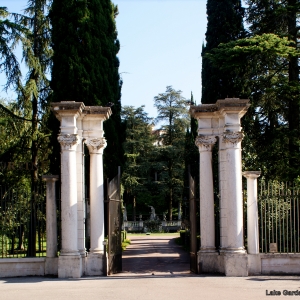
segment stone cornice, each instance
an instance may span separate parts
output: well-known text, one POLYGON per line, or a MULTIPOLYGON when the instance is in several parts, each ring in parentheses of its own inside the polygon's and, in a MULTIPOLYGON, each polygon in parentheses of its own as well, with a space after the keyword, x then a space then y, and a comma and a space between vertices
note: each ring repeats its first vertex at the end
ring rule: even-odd
POLYGON ((73 115, 77 116, 81 114, 85 106, 83 102, 67 101, 64 101, 60 102, 55 102, 51 103, 51 109, 58 119, 61 119, 61 116, 68 115, 73 115))
POLYGON ((104 120, 106 120, 111 116, 112 112, 110 107, 94 106, 86 106, 83 111, 83 114, 88 117, 95 117, 99 118, 100 115, 103 119, 104 120))
POLYGON ((191 115, 195 118, 200 117, 198 116, 206 117, 204 116, 211 117, 215 117, 226 112, 236 112, 240 114, 240 116, 243 116, 246 112, 250 105, 249 103, 249 99, 230 98, 227 98, 219 100, 214 104, 203 104, 196 106, 190 106, 190 110, 189 111, 191 115))
POLYGON ((261 175, 261 171, 246 171, 242 172, 242 175, 246 178, 256 179, 257 178, 261 175))

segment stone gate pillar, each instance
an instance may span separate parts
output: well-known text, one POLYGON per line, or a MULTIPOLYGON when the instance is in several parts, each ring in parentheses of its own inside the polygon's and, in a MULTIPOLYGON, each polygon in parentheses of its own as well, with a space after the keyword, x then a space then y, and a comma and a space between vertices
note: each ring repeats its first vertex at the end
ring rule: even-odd
POLYGON ((81 277, 83 273, 82 266, 82 259, 78 250, 78 240, 77 236, 78 232, 77 225, 77 181, 76 158, 76 152, 77 146, 81 139, 77 132, 76 119, 81 113, 85 105, 81 102, 67 101, 52 104, 52 109, 56 116, 60 121, 60 133, 58 137, 58 140, 61 145, 61 228, 61 242, 62 246, 58 262, 58 278, 68 278, 66 277, 76 278, 81 277))
MULTIPOLYGON (((227 99, 217 101, 216 104, 207 104, 196 106, 191 106, 190 111, 191 115, 198 120, 198 136, 196 139, 196 144, 201 145, 200 156, 200 201, 202 201, 200 214, 200 218, 205 219, 200 221, 201 229, 201 247, 198 254, 199 272, 219 272, 224 273, 228 276, 247 276, 248 272, 247 259, 244 247, 243 224, 242 174, 241 165, 241 141, 243 136, 241 129, 240 120, 247 110, 249 106, 249 100, 245 100, 236 98, 225 98, 227 99), (203 136, 210 137, 218 136, 219 144, 219 172, 218 176, 219 182, 220 224, 220 249, 221 255, 209 255, 203 252, 202 243, 207 247, 207 234, 211 235, 212 241, 211 229, 214 225, 201 225, 204 223, 214 224, 214 220, 209 203, 213 203, 212 189, 208 192, 210 184, 208 182, 212 176, 211 172, 206 172, 211 161, 211 156, 205 153, 205 144, 202 142, 203 136)), ((206 153, 210 153, 211 149, 207 147, 206 153)))
POLYGON ((102 275, 104 271, 103 259, 104 257, 103 247, 104 235, 104 189, 103 166, 103 152, 106 145, 106 141, 104 137, 103 122, 109 118, 111 114, 111 109, 108 107, 99 107, 96 106, 92 107, 86 107, 83 113, 84 116, 83 121, 83 133, 84 141, 89 149, 90 157, 90 217, 91 229, 90 244, 91 248, 87 258, 86 267, 86 275, 102 275))

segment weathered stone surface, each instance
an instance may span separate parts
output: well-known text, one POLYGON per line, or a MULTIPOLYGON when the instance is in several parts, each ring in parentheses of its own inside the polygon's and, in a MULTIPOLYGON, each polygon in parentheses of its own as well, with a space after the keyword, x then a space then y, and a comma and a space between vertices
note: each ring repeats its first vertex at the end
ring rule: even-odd
POLYGON ((103 275, 104 273, 104 254, 96 253, 91 253, 86 257, 85 268, 85 275, 90 276, 94 276, 103 275))
POLYGON ((62 255, 64 256, 59 256, 58 263, 58 277, 61 278, 80 278, 83 274, 82 263, 82 259, 80 255, 76 255, 72 255, 68 256, 62 255))
POLYGON ((8 259, 1 259, 0 264, 0 277, 9 277, 30 276, 44 276, 45 272, 45 258, 10 258, 8 259))
POLYGON ((225 256, 224 257, 224 263, 225 275, 231 277, 243 277, 248 276, 248 261, 247 254, 236 254, 222 253, 221 255, 225 256))
POLYGON ((198 258, 198 272, 199 274, 206 273, 220 273, 224 274, 224 257, 218 253, 217 252, 213 253, 205 253, 200 251, 199 250, 197 260, 198 258))

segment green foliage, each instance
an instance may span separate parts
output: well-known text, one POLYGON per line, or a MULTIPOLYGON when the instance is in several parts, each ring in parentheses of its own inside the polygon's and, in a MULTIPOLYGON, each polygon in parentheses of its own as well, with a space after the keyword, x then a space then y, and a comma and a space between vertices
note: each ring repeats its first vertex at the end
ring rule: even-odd
POLYGON ((6 76, 7 81, 4 87, 6 89, 11 86, 16 87, 18 83, 21 78, 21 73, 20 69, 19 62, 14 52, 17 44, 24 32, 26 32, 26 28, 22 27, 21 25, 14 22, 9 19, 12 14, 8 12, 6 7, 0 7, 0 72, 4 72, 6 76))
POLYGON ((119 61, 117 56, 120 46, 117 36, 115 18, 118 13, 118 8, 112 4, 110 0, 75 1, 65 0, 54 0, 52 6, 50 15, 52 26, 52 42, 54 51, 51 86, 53 90, 53 101, 60 101, 69 100, 82 102, 86 105, 112 105, 112 115, 110 119, 104 123, 105 136, 107 140, 107 146, 104 155, 104 169, 106 177, 113 178, 117 171, 117 166, 123 166, 122 149, 121 145, 123 132, 122 132, 120 115, 121 107, 120 99, 121 93, 121 81, 118 73, 119 61))
POLYGON ((132 202, 135 210, 136 202, 143 203, 143 195, 148 192, 147 183, 149 180, 151 169, 151 165, 150 160, 153 155, 154 143, 152 132, 151 120, 144 111, 144 106, 136 108, 129 106, 124 106, 122 112, 122 119, 125 130, 125 141, 123 144, 125 159, 125 163, 122 175, 122 183, 124 187, 124 195, 126 203, 132 202))
POLYGON ((144 220, 144 224, 143 222, 145 228, 147 228, 147 232, 153 232, 151 233, 160 232, 161 230, 161 226, 162 222, 159 220, 146 220, 145 222, 144 220))
POLYGON ((131 244, 131 240, 129 239, 124 239, 126 240, 122 241, 122 251, 126 250, 127 246, 131 244))
POLYGON ((241 0, 207 0, 207 15, 208 21, 206 35, 206 43, 202 49, 202 103, 214 103, 219 99, 223 99, 227 97, 240 97, 240 91, 233 84, 232 79, 228 73, 221 71, 218 67, 214 66, 205 55, 215 48, 221 43, 226 43, 244 37, 245 33, 243 25, 243 20, 244 10, 241 6, 241 0))
POLYGON ((161 135, 157 138, 161 145, 162 146, 157 147, 156 168, 159 175, 159 179, 163 194, 165 194, 167 199, 169 220, 172 220, 172 214, 173 202, 181 201, 184 182, 184 147, 185 131, 189 123, 189 118, 187 112, 187 100, 181 95, 181 91, 174 90, 171 86, 167 86, 165 93, 160 93, 154 99, 154 105, 158 111, 157 122, 162 121, 165 123, 161 126, 161 135))

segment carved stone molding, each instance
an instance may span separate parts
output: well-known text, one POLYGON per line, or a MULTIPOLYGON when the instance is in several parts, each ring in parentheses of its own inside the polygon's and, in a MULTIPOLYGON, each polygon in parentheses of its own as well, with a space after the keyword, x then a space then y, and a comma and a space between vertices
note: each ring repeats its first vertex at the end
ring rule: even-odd
POLYGON ((85 141, 86 144, 88 148, 91 153, 98 153, 102 151, 106 147, 107 143, 106 144, 106 139, 102 137, 103 138, 87 138, 85 141))
POLYGON ((210 136, 202 135, 198 135, 196 138, 195 142, 196 146, 201 147, 203 147, 208 150, 211 150, 212 146, 216 143, 217 139, 216 136, 210 136))
POLYGON ((228 132, 230 131, 223 133, 223 142, 226 143, 230 143, 234 145, 242 141, 242 140, 244 136, 245 135, 241 132, 228 132))
POLYGON ((80 141, 80 136, 79 138, 78 134, 62 134, 58 136, 58 142, 60 143, 62 148, 66 150, 70 149, 74 146, 78 144, 80 141))

